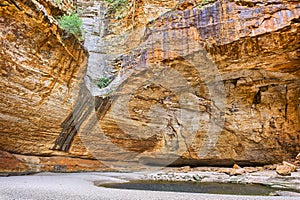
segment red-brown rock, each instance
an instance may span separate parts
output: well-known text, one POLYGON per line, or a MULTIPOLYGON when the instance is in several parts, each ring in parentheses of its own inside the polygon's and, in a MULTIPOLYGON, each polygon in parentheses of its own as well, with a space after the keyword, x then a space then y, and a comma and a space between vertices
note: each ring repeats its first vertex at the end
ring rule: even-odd
POLYGON ((24 162, 24 161, 19 159, 13 155, 7 152, 1 151, 0 152, 0 172, 19 172, 30 171, 30 166, 29 168, 28 163, 24 162))

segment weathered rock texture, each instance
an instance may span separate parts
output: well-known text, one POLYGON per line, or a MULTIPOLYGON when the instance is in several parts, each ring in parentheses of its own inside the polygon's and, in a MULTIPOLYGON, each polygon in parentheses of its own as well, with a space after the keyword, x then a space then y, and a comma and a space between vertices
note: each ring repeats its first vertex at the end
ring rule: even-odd
MULTIPOLYGON (((95 156, 105 160, 136 160, 150 164, 180 164, 230 165, 236 162, 242 164, 261 164, 272 163, 295 157, 299 151, 300 128, 299 115, 299 74, 300 70, 299 53, 299 3, 294 1, 281 2, 277 1, 220 1, 200 7, 196 1, 182 1, 173 11, 164 4, 153 2, 153 7, 162 6, 169 11, 152 21, 146 6, 152 6, 140 1, 135 13, 145 12, 143 20, 137 13, 132 21, 125 18, 125 23, 112 19, 101 23, 107 23, 106 33, 97 39, 93 45, 86 45, 94 53, 110 55, 102 62, 98 60, 96 69, 94 64, 89 64, 86 81, 92 95, 109 96, 115 101, 104 117, 102 115, 97 128, 93 129, 89 123, 82 125, 81 138, 95 156), (112 78, 111 85, 101 90, 94 85, 97 79, 105 76, 112 78), (105 154, 107 146, 112 146, 110 154, 105 154), (207 57, 214 61, 217 71, 212 63, 207 61, 207 57), (96 45, 102 51, 93 51, 96 45), (222 109, 222 99, 226 105, 222 109), (126 30, 126 23, 131 25, 126 30), (135 30, 130 30, 135 23, 135 30), (223 130, 218 133, 220 126, 223 130), (187 102, 182 102, 185 97, 187 102)), ((95 36, 101 36, 95 32, 99 26, 89 22, 95 36)))
POLYGON ((108 170, 112 170, 105 166, 98 160, 67 157, 65 156, 50 156, 52 157, 47 156, 31 155, 11 154, 7 152, 0 151, 0 166, 1 168, 0 175, 9 175, 12 173, 31 173, 44 171, 65 172, 91 171, 108 170))
POLYGON ((137 166, 137 162, 146 164, 231 165, 236 162, 242 165, 274 163, 296 156, 300 149, 300 95, 299 24, 300 6, 297 1, 279 1, 273 0, 251 1, 219 1, 203 6, 198 6, 202 1, 151 1, 136 1, 135 9, 131 9, 126 17, 122 19, 111 19, 105 14, 106 4, 102 1, 79 1, 83 11, 82 16, 86 30, 86 47, 90 54, 85 84, 79 85, 85 73, 86 54, 81 45, 72 38, 61 39, 61 32, 50 18, 59 12, 43 1, 38 4, 28 1, 1 1, 1 87, 1 124, 0 149, 18 154, 41 156, 66 156, 90 159, 95 158, 104 162, 127 167, 123 161, 130 162, 130 167, 137 166), (112 81, 108 87, 101 89, 97 88, 97 80, 107 76, 112 81))
MULTIPOLYGON (((72 109, 72 101, 77 97, 72 95, 72 90, 76 90, 77 85, 84 74, 87 60, 87 53, 75 37, 68 35, 60 30, 53 18, 64 13, 53 3, 42 1, 0 1, 0 25, 1 29, 0 38, 0 73, 1 81, 0 105, 1 109, 0 120, 0 149, 16 154, 1 153, 0 171, 22 171, 55 170, 54 165, 57 169, 75 170, 97 170, 102 165, 96 160, 87 160, 68 158, 70 155, 66 152, 56 152, 51 149, 58 135, 61 131, 61 125, 72 109), (77 166, 70 167, 72 162, 79 162, 77 166), (46 157, 60 155, 65 157, 46 157), (22 154, 27 155, 19 158, 22 154), (90 163, 85 165, 79 163, 90 163)), ((84 157, 93 158, 83 150, 80 155, 84 157)))

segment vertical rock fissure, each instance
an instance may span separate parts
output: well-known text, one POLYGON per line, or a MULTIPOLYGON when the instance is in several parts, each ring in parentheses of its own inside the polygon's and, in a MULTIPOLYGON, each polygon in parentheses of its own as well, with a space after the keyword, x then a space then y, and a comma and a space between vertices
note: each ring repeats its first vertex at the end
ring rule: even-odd
MULTIPOLYGON (((114 98, 112 97, 104 97, 92 95, 90 91, 94 87, 98 87, 94 80, 99 80, 104 77, 106 77, 107 60, 109 60, 104 53, 101 53, 102 45, 102 38, 105 33, 105 19, 106 7, 103 1, 96 1, 90 0, 88 1, 77 1, 77 6, 81 13, 79 13, 82 20, 85 37, 85 47, 89 53, 89 60, 88 60, 86 76, 91 79, 85 79, 85 82, 81 86, 78 97, 73 107, 72 111, 61 125, 62 130, 56 140, 52 149, 63 151, 69 151, 75 136, 79 131, 83 123, 95 109, 98 120, 103 118, 103 117, 109 109, 114 98)), ((93 126, 92 121, 90 126, 93 126)))
POLYGON ((68 151, 70 148, 75 136, 78 132, 83 122, 84 122, 94 109, 95 109, 98 118, 100 119, 104 116, 111 105, 112 99, 109 97, 93 97, 89 92, 86 87, 83 86, 80 91, 80 93, 74 107, 72 112, 68 116, 62 124, 62 130, 60 134, 56 140, 52 150, 68 151))

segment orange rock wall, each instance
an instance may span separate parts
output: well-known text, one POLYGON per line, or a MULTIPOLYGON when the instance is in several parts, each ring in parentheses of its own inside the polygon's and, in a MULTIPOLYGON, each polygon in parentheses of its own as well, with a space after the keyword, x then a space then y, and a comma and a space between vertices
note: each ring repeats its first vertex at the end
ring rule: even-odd
MULTIPOLYGON (((0 3, 0 66, 1 87, 0 100, 0 133, 1 167, 2 171, 73 171, 106 169, 102 162, 112 161, 126 167, 122 162, 131 161, 129 167, 135 166, 135 162, 144 164, 205 165, 230 165, 237 163, 244 165, 274 163, 296 156, 300 150, 300 138, 299 103, 300 95, 299 26, 300 6, 297 1, 218 1, 202 7, 196 6, 202 1, 136 1, 138 6, 129 16, 122 19, 112 19, 105 21, 106 33, 102 39, 101 53, 107 54, 110 61, 107 65, 114 78, 129 74, 126 84, 121 84, 117 92, 123 95, 130 90, 130 100, 119 97, 113 97, 112 106, 103 114, 91 112, 80 127, 68 151, 53 150, 54 143, 62 131, 62 124, 72 112, 78 98, 79 89, 87 69, 87 53, 82 44, 73 37, 60 30, 53 17, 65 13, 49 1, 2 1, 0 3), (182 93, 179 89, 187 84, 175 75, 163 80, 165 84, 173 85, 173 90, 146 81, 151 76, 161 77, 166 68, 176 70, 193 90, 193 96, 189 96, 198 107, 192 107, 179 101, 182 93), (222 82, 225 99, 225 107, 221 110, 211 97, 207 82, 214 84, 222 82), (209 141, 205 140, 209 124, 220 117, 224 120, 216 143, 205 148, 209 141), (215 72, 207 68, 203 59, 208 57, 216 69, 222 80, 213 79, 215 72), (191 139, 187 134, 190 127, 194 127, 195 123, 199 127, 191 139), (156 112, 154 105, 158 105, 166 110, 158 109, 157 118, 151 121, 151 114, 156 112), (188 118, 196 112, 202 117, 200 121, 195 122, 188 118), (128 112, 115 108, 119 105, 124 105, 128 112), (181 119, 178 114, 182 110, 188 114, 181 119), (203 66, 199 72, 195 68, 195 63, 203 66), (152 73, 141 73, 143 67, 152 73)), ((90 18, 97 14, 91 12, 87 12, 90 18)), ((93 6, 94 1, 87 1, 93 6)))

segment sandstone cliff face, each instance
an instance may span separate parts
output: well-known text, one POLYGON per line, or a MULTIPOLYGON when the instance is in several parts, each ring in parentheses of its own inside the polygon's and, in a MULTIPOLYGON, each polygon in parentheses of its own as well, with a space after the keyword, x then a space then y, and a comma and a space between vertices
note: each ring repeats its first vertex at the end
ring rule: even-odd
MULTIPOLYGON (((71 111, 73 98, 72 93, 80 79, 84 75, 87 58, 87 53, 81 44, 74 37, 70 35, 66 37, 66 33, 59 29, 53 18, 64 13, 53 3, 42 1, 0 1, 0 22, 1 32, 0 40, 1 44, 0 49, 0 71, 1 81, 0 105, 1 109, 0 120, 0 149, 15 154, 14 156, 1 151, 0 164, 1 171, 20 171, 53 170, 61 165, 60 160, 72 160, 71 158, 57 157, 44 157, 57 155, 68 156, 68 153, 51 151, 54 142, 61 129, 61 123, 71 111), (28 155, 22 157, 20 154, 28 155)), ((92 167, 87 166, 82 167, 79 163, 77 170, 84 168, 88 169, 92 167)), ((97 169, 101 165, 95 160, 94 169, 97 169)), ((68 170, 76 169, 76 167, 68 167, 68 170)), ((65 168, 70 164, 64 163, 65 168)), ((92 166, 94 161, 90 163, 92 166)))
MULTIPOLYGON (((13 153, 13 156, 2 152, 2 158, 11 161, 14 166, 25 162, 45 168, 34 170, 53 170, 61 167, 65 170, 99 169, 102 164, 98 161, 78 159, 98 159, 106 165, 132 167, 144 164, 179 165, 183 164, 200 165, 262 164, 276 162, 296 156, 299 151, 300 135, 300 97, 299 26, 300 4, 295 1, 218 1, 199 7, 200 1, 171 1, 136 1, 136 7, 122 19, 109 18, 105 14, 107 6, 103 1, 79 1, 86 31, 85 45, 89 53, 86 75, 84 79, 87 55, 82 46, 71 37, 61 38, 62 32, 52 20, 51 16, 56 16, 60 11, 53 4, 40 1, 18 1, 14 4, 10 1, 1 2, 1 92, 1 126, 0 149, 13 153), (103 77, 107 77, 112 81, 107 87, 100 89, 97 84, 103 77), (69 167, 63 167, 71 163, 65 156, 77 157, 69 167), (38 157, 52 155, 54 159, 38 157), (18 154, 32 155, 37 157, 23 156, 18 154)), ((33 165, 19 167, 25 170, 31 170, 33 165)))
MULTIPOLYGON (((299 149, 300 130, 299 115, 299 72, 300 68, 299 55, 299 3, 292 1, 287 2, 269 1, 220 1, 200 7, 198 1, 181 1, 175 8, 172 0, 164 5, 154 1, 150 5, 140 1, 137 9, 122 21, 114 19, 101 22, 107 25, 105 34, 94 34, 98 29, 94 27, 92 37, 99 37, 93 45, 87 44, 87 48, 94 54, 98 54, 97 66, 90 62, 86 79, 87 84, 93 96, 109 96, 112 102, 110 108, 106 104, 92 115, 98 123, 96 128, 87 123, 82 126, 80 132, 81 138, 95 156, 103 160, 134 161, 151 164, 231 165, 235 162, 242 164, 263 164, 276 162, 296 156, 299 149), (113 80, 108 87, 99 90, 94 81, 102 77, 109 77, 113 80), (151 9, 162 5, 163 14, 151 9), (98 112, 108 107, 106 115, 98 112), (109 145, 111 154, 105 153, 109 145), (101 51, 94 51, 95 47, 101 51)), ((93 27, 94 23, 90 22, 86 25, 93 27)))

